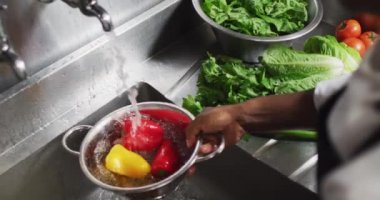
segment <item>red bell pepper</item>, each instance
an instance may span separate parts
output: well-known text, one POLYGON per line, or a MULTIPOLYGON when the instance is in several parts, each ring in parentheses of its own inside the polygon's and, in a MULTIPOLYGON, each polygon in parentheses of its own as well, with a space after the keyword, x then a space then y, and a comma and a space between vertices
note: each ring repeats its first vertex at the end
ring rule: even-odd
POLYGON ((151 120, 145 119, 141 119, 141 123, 140 126, 138 126, 135 134, 132 134, 132 123, 130 119, 128 119, 124 121, 124 127, 125 135, 123 140, 123 144, 126 149, 133 151, 151 151, 157 148, 161 143, 163 139, 164 133, 164 129, 157 123, 151 120))
POLYGON ((151 167, 151 172, 154 177, 159 178, 163 178, 168 176, 174 173, 179 167, 180 162, 179 157, 179 155, 174 145, 170 140, 166 139, 164 139, 157 153, 152 162, 151 167))
POLYGON ((144 109, 139 112, 143 115, 160 120, 168 122, 177 126, 183 129, 185 129, 187 126, 192 120, 186 115, 180 112, 171 110, 161 109, 144 109))

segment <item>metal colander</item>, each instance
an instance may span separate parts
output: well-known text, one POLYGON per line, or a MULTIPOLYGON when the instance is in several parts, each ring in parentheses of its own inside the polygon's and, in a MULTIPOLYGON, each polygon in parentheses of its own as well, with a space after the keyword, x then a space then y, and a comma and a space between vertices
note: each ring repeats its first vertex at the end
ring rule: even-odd
MULTIPOLYGON (((119 109, 111 113, 103 118, 93 126, 83 125, 74 127, 67 132, 63 138, 63 146, 71 153, 79 155, 80 165, 82 170, 89 180, 101 187, 105 189, 113 191, 125 196, 135 199, 156 199, 161 198, 175 189, 183 178, 187 171, 194 163, 207 160, 222 152, 224 148, 224 140, 222 136, 217 150, 205 156, 199 156, 197 153, 202 142, 201 136, 198 140, 195 145, 191 148, 186 147, 184 127, 181 126, 194 119, 193 115, 184 109, 173 104, 160 102, 145 102, 137 104, 138 109, 144 113, 144 110, 159 110, 170 111, 178 114, 177 117, 164 118, 158 114, 151 119, 163 122, 172 127, 165 127, 165 136, 173 141, 177 148, 181 157, 182 165, 177 171, 168 177, 159 181, 145 185, 130 187, 112 185, 112 175, 108 174, 111 180, 99 178, 98 173, 112 173, 107 170, 100 168, 94 171, 94 164, 103 162, 104 156, 123 133, 121 121, 133 115, 133 110, 131 105, 119 109), (80 151, 78 152, 70 148, 70 142, 75 135, 83 135, 88 131, 80 145, 80 151), (180 127, 178 130, 172 130, 173 127, 180 127)), ((153 117, 147 116, 143 114, 143 117, 153 117)))

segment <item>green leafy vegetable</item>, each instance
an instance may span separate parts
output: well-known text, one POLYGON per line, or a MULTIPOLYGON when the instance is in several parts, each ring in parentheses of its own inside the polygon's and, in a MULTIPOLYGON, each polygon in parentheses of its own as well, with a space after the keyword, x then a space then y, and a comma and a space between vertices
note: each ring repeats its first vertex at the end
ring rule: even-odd
POLYGON ((294 93, 296 92, 309 90, 315 88, 315 87, 320 81, 325 80, 329 78, 330 77, 322 74, 321 75, 317 74, 319 75, 314 75, 302 79, 290 80, 282 82, 281 81, 275 89, 274 88, 274 93, 277 94, 283 94, 294 93))
POLYGON ((205 13, 217 23, 225 27, 238 32, 250 35, 259 36, 274 36, 292 33, 302 29, 305 25, 308 19, 307 4, 307 0, 204 0, 202 6, 205 13))
POLYGON ((280 45, 276 45, 269 48, 264 52, 262 60, 262 66, 253 66, 245 64, 240 60, 224 56, 221 56, 217 59, 211 55, 203 62, 197 84, 198 90, 195 97, 189 96, 183 99, 183 107, 187 109, 195 115, 199 114, 203 107, 231 104, 243 102, 255 97, 264 96, 274 94, 282 94, 303 91, 314 88, 319 81, 328 79, 334 76, 341 74, 344 64, 338 59, 330 56, 315 54, 308 54, 280 45))
POLYGON ((339 43, 334 36, 328 35, 326 36, 314 36, 310 38, 305 42, 304 51, 308 53, 314 53, 333 56, 338 58, 342 60, 344 64, 344 71, 347 72, 351 72, 358 68, 359 65, 361 60, 360 54, 355 50, 349 47, 345 44, 343 43, 339 43))
POLYGON ((317 54, 309 54, 299 51, 291 49, 282 45, 277 45, 269 47, 264 53, 262 61, 266 68, 268 72, 274 78, 281 80, 292 80, 309 78, 313 75, 317 74, 322 77, 329 78, 341 74, 343 70, 344 65, 340 59, 330 56, 323 55, 317 54))
POLYGON ((218 60, 210 55, 208 59, 203 63, 197 85, 198 87, 198 92, 195 99, 205 106, 212 106, 229 103, 236 103, 244 101, 252 97, 268 95, 272 87, 270 80, 266 77, 264 68, 259 68, 245 64, 240 60, 227 57, 220 57, 218 60))
POLYGON ((190 112, 194 114, 195 113, 200 113, 203 109, 203 108, 200 102, 195 100, 195 98, 193 96, 189 95, 189 96, 183 99, 183 107, 190 111, 190 112))
MULTIPOLYGON (((274 94, 284 94, 308 90, 313 88, 322 80, 329 79, 342 73, 344 66, 343 62, 339 59, 328 55, 313 54, 309 54, 280 45, 276 45, 267 49, 263 55, 260 66, 253 66, 244 63, 240 60, 224 56, 216 58, 211 55, 203 62, 197 83, 198 89, 196 96, 188 96, 183 99, 183 107, 187 109, 195 115, 198 115, 204 107, 232 104, 243 102, 255 97, 264 96, 274 94)), ((287 132, 299 138, 315 138, 315 132, 299 131, 287 132)))

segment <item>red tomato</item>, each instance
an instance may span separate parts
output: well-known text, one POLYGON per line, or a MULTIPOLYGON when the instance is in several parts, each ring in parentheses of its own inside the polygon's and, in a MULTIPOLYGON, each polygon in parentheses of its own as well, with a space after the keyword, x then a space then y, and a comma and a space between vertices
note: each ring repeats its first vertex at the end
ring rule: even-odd
POLYGON ((362 26, 362 30, 367 31, 374 31, 379 32, 380 30, 380 16, 374 14, 368 13, 360 13, 356 15, 355 19, 357 19, 361 25, 362 26))
POLYGON ((355 49, 359 52, 362 57, 365 53, 366 49, 364 42, 357 38, 348 38, 342 41, 350 47, 355 49))
POLYGON ((365 32, 358 38, 363 41, 366 47, 366 49, 370 48, 373 44, 375 41, 379 39, 379 35, 374 32, 370 31, 366 32, 365 32))
POLYGON ((338 41, 342 41, 348 38, 355 38, 360 36, 361 32, 361 27, 358 21, 351 19, 347 20, 345 20, 338 25, 336 29, 336 36, 338 40, 338 41))

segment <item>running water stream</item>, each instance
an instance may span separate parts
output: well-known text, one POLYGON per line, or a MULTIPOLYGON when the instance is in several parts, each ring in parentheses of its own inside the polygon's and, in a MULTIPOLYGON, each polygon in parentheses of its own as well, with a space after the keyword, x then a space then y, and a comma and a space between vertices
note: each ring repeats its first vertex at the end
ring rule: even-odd
POLYGON ((131 120, 132 122, 132 135, 135 135, 136 132, 138 127, 141 123, 141 115, 138 109, 137 102, 138 91, 136 87, 135 87, 133 83, 135 83, 131 78, 129 75, 128 70, 128 65, 130 65, 131 64, 127 62, 127 52, 121 47, 116 47, 111 50, 111 51, 115 64, 117 67, 117 72, 122 84, 120 95, 124 91, 129 88, 129 90, 127 94, 130 102, 132 106, 131 120))
POLYGON ((136 97, 138 96, 138 91, 136 87, 132 87, 128 92, 128 97, 131 103, 132 107, 132 112, 133 112, 131 117, 132 125, 132 131, 131 135, 134 136, 136 133, 137 129, 140 125, 141 123, 141 114, 138 109, 136 97))

